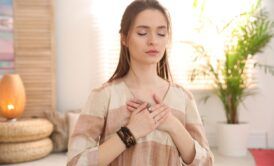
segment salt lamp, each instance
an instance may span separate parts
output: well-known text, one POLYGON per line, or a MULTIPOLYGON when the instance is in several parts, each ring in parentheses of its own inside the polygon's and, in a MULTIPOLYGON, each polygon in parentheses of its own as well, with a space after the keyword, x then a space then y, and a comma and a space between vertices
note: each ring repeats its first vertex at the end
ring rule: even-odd
POLYGON ((22 115, 23 111, 24 113, 26 99, 25 90, 23 83, 20 76, 17 74, 8 74, 4 75, 0 82, 0 114, 4 117, 8 119, 13 119, 17 118, 22 115))

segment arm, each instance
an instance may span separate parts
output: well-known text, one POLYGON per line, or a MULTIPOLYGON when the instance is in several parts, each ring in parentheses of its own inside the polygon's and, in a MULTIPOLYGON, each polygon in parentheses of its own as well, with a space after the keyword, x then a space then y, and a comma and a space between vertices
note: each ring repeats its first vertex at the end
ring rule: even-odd
POLYGON ((183 160, 186 164, 190 164, 194 159, 196 151, 195 152, 195 147, 193 139, 189 133, 186 129, 182 124, 182 123, 177 120, 177 118, 174 118, 174 127, 169 130, 169 133, 173 140, 176 146, 180 153, 183 160), (181 132, 178 132, 179 131, 181 132))
POLYGON ((108 140, 99 146, 99 166, 104 166, 109 164, 110 163, 117 157, 125 150, 126 150, 126 146, 125 145, 121 140, 117 134, 115 134, 111 136, 109 140, 108 140))
POLYGON ((119 154, 123 152, 126 148, 124 144, 115 132, 107 141, 106 140, 103 144, 99 145, 101 135, 105 127, 106 111, 108 108, 108 96, 104 89, 99 89, 97 90, 93 90, 89 96, 88 100, 80 115, 78 120, 75 126, 74 131, 71 137, 69 142, 68 153, 68 166, 99 166, 107 165, 116 158, 119 154))
MULTIPOLYGON (((214 158, 211 152, 205 135, 203 126, 200 117, 199 113, 197 109, 195 101, 191 94, 184 92, 186 100, 185 113, 185 120, 186 122, 184 127, 184 123, 179 120, 172 114, 170 114, 164 123, 157 128, 159 129, 168 132, 172 138, 177 148, 180 153, 182 159, 186 165, 203 165, 201 166, 213 165, 214 158)), ((163 102, 155 95, 155 102, 159 104, 163 102)), ((167 105, 165 109, 170 109, 167 105)))
MULTIPOLYGON (((164 131, 168 132, 176 146, 184 162, 189 164, 190 163, 192 162, 195 156, 195 151, 194 142, 192 137, 181 122, 169 111, 169 114, 167 118, 162 124, 158 126, 158 129, 164 131)), ((171 110, 169 107, 164 104, 158 96, 154 95, 155 102, 157 103, 153 108, 153 110, 162 109, 167 110, 171 110)))
MULTIPOLYGON (((162 112, 162 114, 158 112, 154 112, 153 114, 158 115, 159 119, 158 123, 154 124, 154 120, 152 120, 151 114, 148 113, 147 108, 147 103, 144 103, 135 109, 134 109, 130 117, 127 127, 131 132, 135 138, 136 139, 140 138, 146 135, 155 129, 158 125, 162 123, 166 117, 167 113, 167 111, 162 112)), ((110 139, 101 145, 99 147, 99 165, 106 165, 110 163, 111 162, 123 152, 126 148, 125 144, 123 143, 117 134, 113 134, 110 139)))
MULTIPOLYGON (((180 152, 182 156, 183 161, 188 163, 190 165, 202 165, 209 166, 213 165, 214 161, 214 157, 211 151, 210 150, 208 142, 206 137, 205 132, 196 104, 195 100, 192 94, 184 89, 182 88, 183 91, 185 95, 185 104, 186 102, 185 111, 185 126, 181 127, 180 126, 182 125, 176 125, 178 126, 174 128, 178 128, 181 129, 182 133, 183 133, 187 132, 190 137, 191 135, 192 143, 192 147, 194 143, 195 154, 193 160, 190 164, 185 160, 185 156, 183 155, 181 151, 180 152)), ((188 139, 188 137, 183 137, 178 134, 172 134, 174 138, 175 139, 179 139, 176 137, 181 137, 181 139, 188 139)), ((179 143, 181 142, 176 141, 176 146, 180 149, 181 149, 180 147, 184 145, 179 143)), ((190 150, 188 154, 192 154, 190 150)), ((171 129, 171 133, 175 133, 172 131, 171 129)))
MULTIPOLYGON (((109 96, 104 88, 100 88, 102 89, 97 89, 92 91, 79 117, 69 141, 68 152, 68 166, 73 166, 77 165, 84 166, 89 165, 93 166, 97 166, 100 162, 100 165, 104 164, 99 160, 102 156, 104 160, 109 161, 106 159, 112 157, 105 157, 104 153, 107 153, 106 148, 111 149, 110 143, 115 142, 115 146, 119 149, 123 146, 120 141, 113 136, 101 146, 103 147, 102 149, 99 145, 100 139, 103 133, 105 126, 106 115, 108 108, 109 96), (101 155, 99 155, 99 148, 100 152, 101 155)), ((111 155, 115 157, 115 154, 111 155)))
MULTIPOLYGON (((125 145, 116 133, 111 136, 110 138, 100 145, 99 146, 100 138, 103 133, 105 127, 106 111, 104 111, 108 109, 106 97, 104 97, 104 93, 97 93, 90 95, 92 96, 80 115, 69 143, 68 164, 70 166, 83 166, 90 165, 88 166, 107 165, 109 164, 126 149, 125 145)), ((161 122, 161 120, 156 124, 146 109, 146 102, 141 105, 132 112, 129 120, 128 127, 133 134, 136 139, 137 139, 146 135, 156 128, 161 122)), ((161 114, 160 119, 162 119, 165 117, 161 114)))
POLYGON ((213 165, 214 157, 212 153, 209 148, 204 132, 202 125, 198 124, 186 124, 186 127, 182 125, 183 124, 177 120, 179 119, 175 118, 174 119, 173 127, 168 131, 174 142, 180 153, 181 157, 183 161, 186 165, 202 165, 209 166, 213 165))

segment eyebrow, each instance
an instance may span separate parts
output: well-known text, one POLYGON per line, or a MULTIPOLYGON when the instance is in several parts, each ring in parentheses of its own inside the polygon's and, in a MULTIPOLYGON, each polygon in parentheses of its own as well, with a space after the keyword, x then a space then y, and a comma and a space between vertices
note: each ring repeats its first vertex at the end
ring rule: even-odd
MULTIPOLYGON (((140 28, 149 29, 151 27, 144 25, 140 25, 135 28, 140 28)), ((162 26, 158 26, 157 29, 166 29, 168 28, 164 25, 160 25, 162 26)))

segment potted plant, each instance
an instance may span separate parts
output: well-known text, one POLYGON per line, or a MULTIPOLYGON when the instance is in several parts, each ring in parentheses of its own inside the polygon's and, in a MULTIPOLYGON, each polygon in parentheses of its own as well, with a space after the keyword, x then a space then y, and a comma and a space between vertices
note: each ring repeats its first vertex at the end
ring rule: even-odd
MULTIPOLYGON (((190 78, 192 81, 201 75, 211 79, 214 93, 220 100, 224 109, 226 118, 226 122, 218 124, 217 141, 218 151, 223 154, 234 156, 241 156, 246 154, 247 148, 246 149, 248 133, 248 122, 239 122, 239 105, 244 103, 243 102, 247 96, 252 95, 256 92, 256 88, 254 88, 253 79, 255 78, 250 77, 250 68, 254 67, 254 65, 250 65, 255 58, 258 53, 262 52, 273 36, 273 22, 269 20, 267 14, 260 6, 260 0, 252 10, 232 19, 225 27, 224 30, 231 28, 230 33, 225 43, 224 55, 223 59, 220 59, 213 61, 203 45, 196 44, 192 44, 198 54, 194 61, 194 64, 200 62, 198 66, 197 65, 192 69, 190 78)), ((209 95, 204 98, 206 102, 209 95)))

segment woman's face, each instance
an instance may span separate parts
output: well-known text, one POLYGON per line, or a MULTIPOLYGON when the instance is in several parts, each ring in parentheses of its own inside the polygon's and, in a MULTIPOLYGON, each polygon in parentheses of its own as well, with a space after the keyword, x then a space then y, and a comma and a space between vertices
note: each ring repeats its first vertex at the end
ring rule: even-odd
POLYGON ((167 46, 168 42, 168 38, 167 21, 163 14, 159 11, 154 9, 146 9, 137 15, 133 24, 130 29, 128 39, 127 37, 127 42, 123 42, 129 49, 130 55, 132 60, 139 63, 146 64, 155 64, 159 62, 163 56, 167 46))

